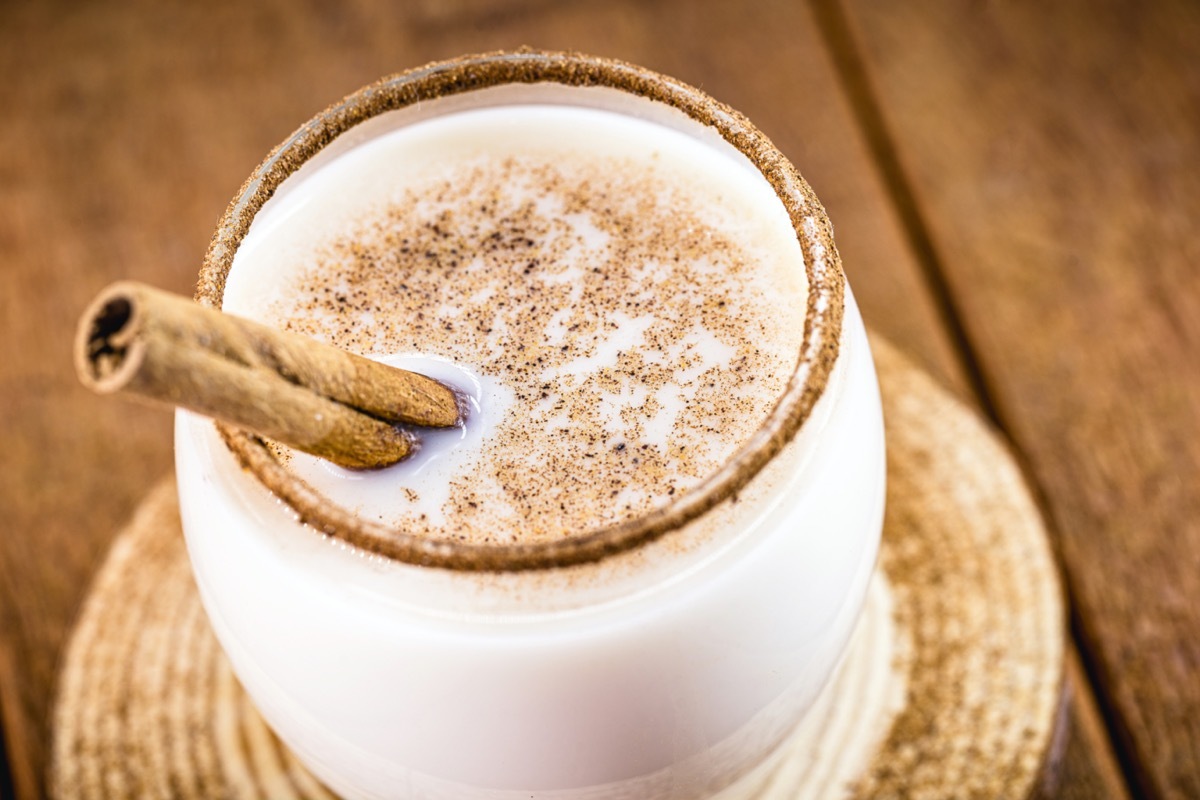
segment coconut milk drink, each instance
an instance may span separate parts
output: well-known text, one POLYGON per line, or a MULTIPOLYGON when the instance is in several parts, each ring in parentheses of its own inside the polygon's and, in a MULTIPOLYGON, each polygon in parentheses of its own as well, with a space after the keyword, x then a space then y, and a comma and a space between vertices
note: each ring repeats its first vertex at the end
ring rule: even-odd
POLYGON ((359 513, 430 537, 495 542, 563 537, 644 514, 714 472, 753 433, 784 389, 799 350, 806 307, 806 280, 796 237, 781 205, 762 178, 728 158, 712 158, 706 145, 661 125, 596 109, 545 105, 522 105, 460 112, 390 132, 348 153, 286 197, 245 240, 226 289, 224 309, 446 378, 475 395, 474 423, 461 438, 435 437, 411 463, 370 475, 339 471, 311 458, 296 466, 317 487, 359 513))
MULTIPOLYGON (((792 388, 814 325, 810 260, 835 256, 810 244, 773 187, 744 155, 684 113, 616 88, 562 86, 552 82, 482 88, 372 116, 294 172, 256 216, 239 244, 223 287, 222 308, 448 381, 469 396, 470 416, 462 429, 423 432, 419 454, 393 468, 362 474, 272 446, 284 471, 345 517, 450 547, 556 546, 669 511, 686 498, 697 498, 762 438, 762 427, 792 388)), ((846 291, 835 360, 803 425, 736 494, 674 529, 584 563, 537 569, 467 570, 398 562, 322 534, 239 465, 210 421, 180 413, 177 432, 181 503, 189 548, 207 612, 240 680, 279 735, 333 790, 360 797, 708 797, 748 779, 796 723, 832 670, 852 628, 873 565, 882 511, 882 436, 874 378, 860 320, 846 291)))

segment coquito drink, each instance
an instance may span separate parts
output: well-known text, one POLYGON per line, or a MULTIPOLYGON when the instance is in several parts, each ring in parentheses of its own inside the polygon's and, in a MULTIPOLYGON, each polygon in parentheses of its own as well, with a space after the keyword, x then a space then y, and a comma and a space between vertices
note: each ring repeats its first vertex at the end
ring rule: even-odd
POLYGON ((382 135, 339 158, 267 211, 243 243, 226 288, 224 309, 420 370, 438 373, 477 396, 463 438, 437 433, 410 462, 372 474, 339 471, 311 458, 299 469, 314 486, 348 508, 419 535, 487 543, 562 537, 643 515, 712 474, 754 432, 785 388, 802 341, 807 283, 795 234, 778 199, 760 176, 683 133, 647 121, 594 109, 541 105, 518 105, 449 114, 382 135))
POLYGON ((841 280, 818 206, 800 220, 759 166, 692 112, 615 85, 576 86, 552 77, 446 92, 371 115, 293 169, 239 238, 219 294, 222 308, 441 379, 462 391, 469 414, 461 429, 418 432, 423 445, 407 462, 376 472, 354 472, 272 445, 259 449, 275 471, 265 481, 241 450, 236 458, 211 422, 181 413, 177 433, 181 507, 198 585, 215 630, 245 688, 284 741, 335 791, 361 797, 709 797, 749 777, 794 726, 833 669, 853 626, 874 560, 882 511, 883 450, 878 397, 861 323, 841 280), (643 535, 581 557, 486 562, 487 552, 562 553, 690 507, 698 508, 643 535), (398 559, 353 532, 425 541, 433 566, 398 559))

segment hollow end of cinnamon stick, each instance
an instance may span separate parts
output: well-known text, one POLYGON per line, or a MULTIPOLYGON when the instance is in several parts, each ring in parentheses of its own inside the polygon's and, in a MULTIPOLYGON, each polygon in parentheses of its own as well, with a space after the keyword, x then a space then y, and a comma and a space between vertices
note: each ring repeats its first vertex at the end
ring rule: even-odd
POLYGON ((134 286, 121 281, 109 286, 92 301, 81 317, 77 330, 74 350, 76 371, 81 382, 91 390, 101 394, 110 394, 121 390, 137 372, 145 353, 145 344, 137 338, 141 320, 134 286))

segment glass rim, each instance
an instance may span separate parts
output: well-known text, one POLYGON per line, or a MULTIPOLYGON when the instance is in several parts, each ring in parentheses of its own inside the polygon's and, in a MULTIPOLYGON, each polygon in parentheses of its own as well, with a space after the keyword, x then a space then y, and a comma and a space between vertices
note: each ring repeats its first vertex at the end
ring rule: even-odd
POLYGON ((637 517, 554 541, 511 544, 476 544, 417 535, 392 526, 358 518, 287 469, 262 439, 224 423, 216 423, 221 438, 240 464, 312 528, 370 553, 409 564, 463 571, 505 572, 560 568, 600 560, 642 546, 684 526, 738 494, 797 433, 823 393, 839 351, 846 284, 826 212, 797 170, 746 117, 688 84, 627 62, 576 53, 523 50, 487 53, 438 62, 380 79, 320 112, 273 150, 248 178, 223 214, 205 257, 195 295, 199 303, 220 310, 232 261, 254 218, 285 180, 344 132, 383 113, 450 96, 506 85, 556 83, 566 87, 609 87, 670 106, 717 133, 751 162, 779 197, 795 229, 808 280, 804 329, 796 366, 779 398, 759 427, 716 471, 669 503, 637 517))

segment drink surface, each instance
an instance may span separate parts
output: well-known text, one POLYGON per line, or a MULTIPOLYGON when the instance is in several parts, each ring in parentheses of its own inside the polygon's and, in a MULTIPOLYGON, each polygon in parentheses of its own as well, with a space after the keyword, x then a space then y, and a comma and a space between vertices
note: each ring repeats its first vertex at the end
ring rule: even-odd
POLYGON ((372 474, 348 472, 300 454, 287 454, 288 465, 327 496, 363 516, 431 537, 481 542, 535 541, 564 537, 639 516, 688 492, 729 458, 763 422, 795 368, 803 333, 807 290, 802 257, 790 220, 768 184, 741 158, 662 125, 610 112, 562 106, 511 106, 450 114, 386 133, 325 164, 263 209, 239 250, 225 293, 225 309, 443 379, 471 395, 473 410, 465 430, 420 433, 425 445, 416 458, 372 474))

